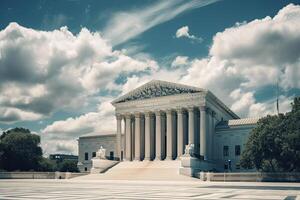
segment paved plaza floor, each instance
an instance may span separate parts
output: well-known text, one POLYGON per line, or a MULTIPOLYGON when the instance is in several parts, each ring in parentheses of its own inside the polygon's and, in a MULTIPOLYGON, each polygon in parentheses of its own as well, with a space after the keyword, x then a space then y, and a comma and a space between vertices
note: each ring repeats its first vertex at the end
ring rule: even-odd
POLYGON ((62 200, 85 199, 166 199, 172 200, 173 199, 245 199, 286 199, 284 200, 300 199, 300 184, 296 183, 253 183, 237 182, 233 183, 225 182, 214 182, 188 181, 178 181, 174 182, 168 181, 119 181, 99 180, 95 181, 81 180, 26 180, 0 180, 0 199, 26 199, 30 200, 41 199, 58 199, 62 200))

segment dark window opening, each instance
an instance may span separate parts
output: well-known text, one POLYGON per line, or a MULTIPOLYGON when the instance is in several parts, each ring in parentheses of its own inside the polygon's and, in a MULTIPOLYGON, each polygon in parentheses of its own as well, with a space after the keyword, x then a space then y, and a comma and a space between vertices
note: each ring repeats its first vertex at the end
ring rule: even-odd
POLYGON ((229 147, 227 146, 223 146, 223 155, 224 157, 229 156, 229 147))
POLYGON ((226 164, 224 164, 224 169, 227 170, 228 170, 228 165, 226 164))
POLYGON ((110 151, 110 160, 114 160, 114 152, 112 151, 110 151))
POLYGON ((88 160, 88 153, 86 151, 85 156, 85 160, 88 160))
POLYGON ((240 156, 241 150, 240 145, 236 145, 235 148, 235 154, 236 156, 240 156))
POLYGON ((87 171, 87 167, 85 167, 85 171, 87 171))
POLYGON ((96 152, 92 152, 92 157, 96 157, 96 152))

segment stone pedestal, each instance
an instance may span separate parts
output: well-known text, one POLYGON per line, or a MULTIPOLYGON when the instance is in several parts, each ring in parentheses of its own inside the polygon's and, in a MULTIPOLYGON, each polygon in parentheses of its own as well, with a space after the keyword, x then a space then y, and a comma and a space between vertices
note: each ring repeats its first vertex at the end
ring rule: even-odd
POLYGON ((200 160, 200 159, 193 156, 194 154, 194 146, 192 145, 186 145, 185 153, 182 157, 181 155, 181 166, 179 170, 179 173, 183 175, 194 177, 198 177, 200 172, 214 171, 218 169, 218 166, 213 162, 211 162, 207 160, 200 160))
POLYGON ((90 173, 93 174, 100 173, 104 173, 104 172, 118 163, 118 161, 107 160, 105 156, 105 154, 106 150, 101 146, 101 147, 96 153, 96 157, 92 158, 92 167, 90 173))

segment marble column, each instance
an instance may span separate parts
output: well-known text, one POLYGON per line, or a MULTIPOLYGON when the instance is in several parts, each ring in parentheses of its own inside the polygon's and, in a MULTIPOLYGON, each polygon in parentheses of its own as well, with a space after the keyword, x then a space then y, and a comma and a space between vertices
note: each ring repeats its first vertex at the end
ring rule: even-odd
POLYGON ((183 155, 184 149, 184 139, 183 141, 184 133, 184 124, 183 119, 184 121, 183 114, 183 110, 181 109, 177 109, 177 159, 178 159, 183 155))
POLYGON ((122 124, 121 126, 122 120, 122 116, 118 114, 116 115, 117 123, 117 128, 116 143, 116 159, 117 157, 120 161, 121 159, 121 140, 122 124))
POLYGON ((161 113, 161 135, 162 133, 161 142, 161 158, 164 159, 165 159, 166 155, 166 115, 163 113, 161 113))
POLYGON ((141 160, 141 114, 139 113, 135 113, 135 153, 134 160, 139 161, 141 160))
POLYGON ((211 139, 212 126, 211 111, 212 113, 211 109, 207 108, 206 112, 207 120, 207 128, 206 126, 207 131, 206 136, 207 136, 206 138, 207 146, 206 144, 207 159, 210 160, 211 158, 211 146, 212 148, 211 144, 212 138, 211 139))
POLYGON ((167 139, 166 137, 167 142, 166 155, 166 160, 172 160, 173 158, 173 133, 174 129, 173 124, 173 111, 171 110, 167 110, 166 114, 167 128, 167 139))
POLYGON ((126 115, 125 118, 125 135, 126 133, 125 141, 126 139, 125 146, 126 147, 125 154, 126 154, 125 157, 127 161, 131 161, 131 136, 132 132, 131 127, 131 115, 126 115))
POLYGON ((205 106, 201 106, 200 109, 200 156, 202 156, 205 161, 207 158, 207 149, 206 144, 207 146, 206 139, 207 130, 206 127, 206 108, 205 106))
POLYGON ((151 139, 150 146, 150 160, 153 160, 155 157, 155 144, 156 140, 155 131, 155 116, 152 112, 151 114, 150 121, 150 141, 151 139))
POLYGON ((155 130, 156 134, 156 141, 155 148, 156 146, 155 155, 155 159, 157 160, 161 160, 162 158, 162 134, 163 136, 162 131, 162 126, 161 121, 162 123, 161 115, 161 111, 157 111, 156 113, 155 111, 156 123, 156 132, 155 130))
POLYGON ((151 114, 150 112, 146 112, 145 115, 145 156, 144 160, 150 160, 151 154, 150 156, 151 150, 151 114))
POLYGON ((189 107, 188 110, 188 143, 189 145, 192 144, 196 143, 194 141, 195 130, 194 119, 195 118, 194 115, 194 109, 193 107, 189 107))
POLYGON ((211 139, 212 137, 211 146, 211 159, 214 160, 215 158, 214 150, 215 134, 215 118, 216 114, 213 110, 212 112, 212 117, 211 115, 212 119, 212 132, 211 139))

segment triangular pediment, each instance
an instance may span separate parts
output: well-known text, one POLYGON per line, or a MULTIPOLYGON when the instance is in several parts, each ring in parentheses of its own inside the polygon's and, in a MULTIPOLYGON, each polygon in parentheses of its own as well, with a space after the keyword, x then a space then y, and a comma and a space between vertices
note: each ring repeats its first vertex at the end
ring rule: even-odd
POLYGON ((112 102, 114 104, 119 103, 136 100, 148 99, 158 97, 174 95, 188 93, 192 93, 203 92, 206 90, 199 88, 185 85, 158 80, 153 80, 141 86, 122 96, 118 98, 112 102))

